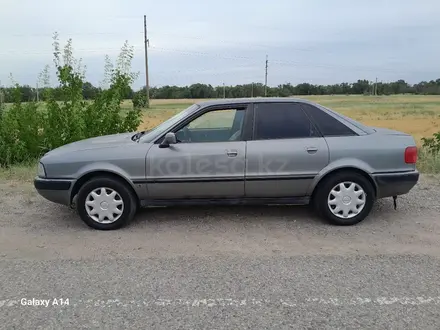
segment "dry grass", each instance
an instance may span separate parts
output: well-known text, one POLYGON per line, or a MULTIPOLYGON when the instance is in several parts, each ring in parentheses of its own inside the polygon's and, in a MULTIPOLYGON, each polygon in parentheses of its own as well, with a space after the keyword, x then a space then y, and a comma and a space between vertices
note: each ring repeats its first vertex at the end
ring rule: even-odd
MULTIPOLYGON (((440 96, 398 95, 400 96, 317 96, 301 97, 321 104, 361 122, 367 125, 394 129, 408 133, 414 136, 419 145, 422 137, 429 137, 434 133, 440 131, 440 96)), ((139 128, 144 129, 151 128, 159 124, 174 114, 199 100, 183 99, 178 99, 174 100, 152 100, 151 105, 151 109, 145 111, 143 118, 143 122, 139 128)))

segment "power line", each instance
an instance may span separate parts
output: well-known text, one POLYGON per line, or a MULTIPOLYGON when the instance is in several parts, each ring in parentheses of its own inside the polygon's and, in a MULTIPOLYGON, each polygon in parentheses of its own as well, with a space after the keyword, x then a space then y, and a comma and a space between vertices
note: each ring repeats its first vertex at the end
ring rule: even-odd
MULTIPOLYGON (((249 47, 257 47, 267 49, 285 49, 285 46, 277 45, 268 45, 253 43, 244 43, 239 41, 223 40, 216 39, 217 43, 225 44, 223 43, 238 45, 242 46, 245 45, 249 47)), ((320 50, 315 47, 304 48, 302 47, 296 47, 288 46, 289 50, 299 51, 306 52, 318 52, 322 54, 330 54, 335 53, 330 51, 320 49, 320 50)), ((191 36, 165 32, 165 34, 162 29, 157 35, 165 35, 174 36, 180 39, 184 38, 186 39, 199 40, 203 40, 203 37, 199 36, 191 36)), ((69 35, 85 36, 86 35, 120 35, 122 32, 83 32, 81 33, 66 33, 69 35)), ((30 36, 34 37, 39 36, 53 36, 53 34, 45 33, 47 34, 14 34, 9 36, 17 37, 21 37, 30 36)), ((402 57, 388 57, 385 59, 399 59, 402 57)), ((136 34, 142 34, 145 32, 133 32, 136 34)), ((151 34, 155 34, 154 30, 148 32, 151 34)), ((23 52, 23 50, 17 50, 19 53, 23 52)))
MULTIPOLYGON (((65 33, 61 31, 58 31, 60 35, 76 36, 80 36, 107 35, 120 35, 125 34, 126 36, 126 33, 121 33, 121 31, 117 32, 81 32, 65 33)), ((53 33, 28 33, 24 34, 13 34, 7 36, 9 37, 53 37, 53 33)), ((129 33, 138 34, 143 34, 143 32, 131 32, 129 33)))
MULTIPOLYGON (((331 69, 342 68, 361 71, 371 71, 377 72, 378 70, 393 73, 400 73, 400 71, 383 68, 353 66, 329 64, 307 63, 295 61, 289 61, 272 59, 271 64, 286 66, 312 67, 327 68, 331 69)), ((195 51, 161 47, 149 46, 152 51, 163 52, 173 52, 188 56, 204 56, 208 57, 232 60, 237 60, 258 61, 254 58, 245 56, 228 55, 195 51)), ((92 53, 108 51, 120 51, 120 48, 111 48, 89 49, 74 49, 74 51, 79 51, 85 53, 92 53)), ((22 53, 24 52, 28 55, 32 54, 47 55, 52 55, 52 51, 42 52, 36 52, 16 51, 22 53)), ((131 45, 135 51, 140 51, 140 45, 131 45)), ((2 55, 9 53, 0 53, 2 55)), ((8 54, 12 55, 15 53, 10 53, 8 54)))
POLYGON ((171 48, 166 48, 154 46, 150 47, 156 51, 174 52, 179 53, 183 55, 194 55, 212 57, 220 58, 224 59, 243 60, 255 60, 255 58, 248 57, 246 56, 226 55, 215 53, 210 53, 194 51, 183 50, 171 48))
MULTIPOLYGON (((183 74, 187 75, 194 74, 202 74, 204 73, 215 76, 230 74, 235 71, 235 72, 241 69, 251 69, 256 71, 260 68, 259 63, 249 63, 246 65, 237 65, 232 67, 228 67, 224 69, 219 69, 219 66, 204 68, 175 70, 149 71, 149 77, 152 73, 156 77, 165 77, 175 75, 183 74)), ((32 78, 39 75, 37 74, 39 73, 33 74, 26 73, 24 74, 13 75, 18 78, 32 78)), ((139 76, 145 77, 145 72, 138 72, 139 76)))
MULTIPOLYGON (((227 40, 217 40, 218 43, 226 43, 240 45, 245 45, 251 47, 258 47, 266 49, 280 49, 285 48, 285 46, 273 45, 266 45, 251 43, 246 43, 227 40)), ((289 50, 309 52, 318 52, 321 54, 330 54, 334 52, 326 50, 317 50, 316 47, 302 48, 298 47, 294 47, 288 46, 289 50)), ((89 32, 73 33, 69 33, 69 35, 120 35, 122 32, 89 32)), ((164 33, 161 29, 160 34, 175 36, 179 38, 184 38, 198 40, 202 40, 204 37, 198 36, 179 35, 172 33, 164 33)), ((16 50, 20 53, 26 52, 28 54, 43 54, 40 52, 35 52, 23 50, 16 50)), ((39 34, 27 34, 30 36, 51 36, 54 34, 48 34, 41 33, 39 34)), ((401 57, 388 57, 382 59, 393 59, 395 60, 401 57)), ((11 36, 26 36, 26 34, 15 34, 11 36)), ((119 49, 107 49, 110 50, 120 50, 119 49)), ((135 32, 135 34, 140 33, 144 33, 142 32, 135 32)), ((1 55, 6 53, 0 53, 1 55)))

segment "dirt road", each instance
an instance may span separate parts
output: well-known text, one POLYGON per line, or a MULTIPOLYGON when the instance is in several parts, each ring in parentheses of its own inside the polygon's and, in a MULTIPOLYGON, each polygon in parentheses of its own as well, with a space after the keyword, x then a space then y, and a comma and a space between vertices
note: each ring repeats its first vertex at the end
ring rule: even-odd
POLYGON ((0 273, 2 277, 0 301, 0 328, 103 328, 116 329, 126 327, 155 329, 192 328, 342 328, 412 328, 435 329, 440 325, 440 179, 424 177, 411 193, 398 199, 398 209, 394 211, 391 199, 378 201, 371 215, 364 222, 352 227, 337 227, 326 224, 312 215, 306 207, 275 206, 269 207, 221 207, 157 209, 143 210, 128 228, 111 232, 100 232, 87 228, 73 211, 46 201, 35 194, 31 185, 3 183, 0 201, 0 273), (39 305, 33 299, 50 301, 47 307, 39 305), (64 305, 52 304, 55 297, 63 299, 64 305))

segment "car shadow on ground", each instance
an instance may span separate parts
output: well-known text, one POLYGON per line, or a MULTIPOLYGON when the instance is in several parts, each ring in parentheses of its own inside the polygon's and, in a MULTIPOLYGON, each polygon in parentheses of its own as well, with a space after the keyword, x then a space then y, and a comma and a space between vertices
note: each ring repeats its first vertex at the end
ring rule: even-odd
MULTIPOLYGON (((292 205, 255 205, 253 206, 183 206, 142 208, 138 211, 133 220, 128 227, 133 228, 153 226, 157 229, 162 226, 169 228, 170 225, 178 225, 186 223, 191 227, 204 226, 218 223, 239 224, 270 226, 271 224, 290 223, 303 227, 310 226, 324 226, 329 225, 326 221, 318 216, 310 206, 306 205, 302 206, 292 205)), ((43 213, 48 221, 47 214, 59 214, 54 220, 58 229, 61 224, 65 228, 81 230, 81 228, 87 228, 85 224, 81 221, 76 211, 62 206, 57 206, 50 204, 42 206, 47 211, 43 213)), ((398 216, 402 211, 394 211, 392 201, 376 201, 376 202, 370 215, 362 223, 367 224, 378 217, 381 218, 394 213, 398 216)))
POLYGON ((274 205, 270 206, 266 205, 259 205, 257 206, 193 206, 155 207, 147 208, 141 208, 136 216, 136 221, 142 221, 157 222, 169 220, 178 221, 187 221, 193 219, 225 219, 232 220, 257 221, 263 220, 268 221, 282 219, 308 219, 312 218, 316 221, 321 221, 308 206, 274 205))
MULTIPOLYGON (((226 206, 222 205, 186 206, 155 207, 141 208, 138 212, 137 217, 143 217, 144 215, 150 217, 177 217, 181 216, 185 218, 189 216, 197 217, 210 216, 220 216, 261 217, 289 217, 293 216, 302 217, 314 217, 316 221, 319 218, 311 205, 263 205, 230 205, 226 206)), ((371 213, 393 210, 393 203, 391 198, 376 200, 371 213)))

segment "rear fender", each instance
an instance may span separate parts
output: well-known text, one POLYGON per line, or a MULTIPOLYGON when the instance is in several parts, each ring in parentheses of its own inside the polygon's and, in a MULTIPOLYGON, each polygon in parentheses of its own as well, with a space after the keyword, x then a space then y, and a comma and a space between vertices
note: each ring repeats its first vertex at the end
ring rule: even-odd
POLYGON ((369 177, 371 182, 374 184, 374 188, 377 192, 377 186, 371 175, 374 171, 367 163, 357 159, 353 158, 343 158, 328 164, 324 169, 323 168, 313 180, 311 184, 307 193, 308 196, 312 195, 314 190, 321 180, 329 174, 338 170, 345 169, 349 170, 352 169, 356 170, 361 171, 369 177))

